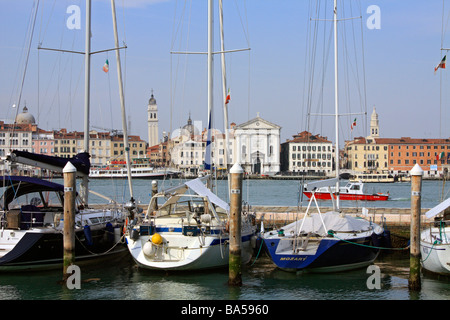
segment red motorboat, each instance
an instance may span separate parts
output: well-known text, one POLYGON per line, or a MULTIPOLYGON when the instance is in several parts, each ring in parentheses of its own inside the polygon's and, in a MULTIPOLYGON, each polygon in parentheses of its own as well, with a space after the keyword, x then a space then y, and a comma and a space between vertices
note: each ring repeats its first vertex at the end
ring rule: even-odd
MULTIPOLYGON (((347 200, 378 201, 387 201, 389 198, 389 193, 364 193, 364 184, 361 182, 350 182, 343 187, 339 187, 339 200, 347 200)), ((314 195, 316 199, 321 200, 332 200, 331 197, 333 194, 333 199, 336 199, 335 191, 336 187, 321 187, 317 189, 313 190, 308 190, 307 184, 305 184, 303 194, 309 198, 311 198, 314 190, 314 195)))

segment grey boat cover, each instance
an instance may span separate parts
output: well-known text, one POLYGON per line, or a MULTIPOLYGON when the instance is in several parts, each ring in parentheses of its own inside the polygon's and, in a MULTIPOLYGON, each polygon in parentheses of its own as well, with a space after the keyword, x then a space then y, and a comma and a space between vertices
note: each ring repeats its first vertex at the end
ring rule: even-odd
POLYGON ((355 233, 368 231, 374 228, 378 231, 379 226, 364 219, 359 218, 346 215, 343 216, 338 212, 329 211, 321 215, 315 213, 311 215, 283 227, 285 234, 289 236, 292 231, 292 235, 302 233, 312 233, 323 236, 327 235, 328 231, 332 230, 335 232, 355 233))

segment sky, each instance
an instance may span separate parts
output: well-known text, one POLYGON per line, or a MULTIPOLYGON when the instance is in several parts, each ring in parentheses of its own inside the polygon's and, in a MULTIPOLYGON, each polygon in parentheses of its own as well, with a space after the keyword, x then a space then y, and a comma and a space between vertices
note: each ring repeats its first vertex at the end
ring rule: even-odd
MULTIPOLYGON (((341 139, 349 140, 357 136, 367 136, 370 115, 375 107, 379 117, 381 137, 446 138, 450 137, 449 117, 448 69, 433 70, 445 53, 440 46, 450 48, 446 30, 450 9, 450 4, 441 0, 420 1, 392 0, 345 0, 338 8, 339 17, 349 19, 338 22, 340 110, 347 114, 340 117, 341 139), (351 132, 350 125, 356 117, 357 125, 351 132), (375 6, 379 11, 367 11, 375 6), (347 47, 342 43, 352 43, 347 47)), ((334 113, 334 73, 332 31, 330 22, 332 1, 323 1, 317 14, 314 0, 224 0, 225 49, 251 49, 226 55, 227 86, 230 90, 229 121, 241 124, 259 115, 264 119, 281 126, 281 142, 304 130, 327 137, 334 142, 334 124, 331 116, 306 116, 319 110, 323 113, 334 113), (312 61, 312 48, 317 48, 312 61), (317 47, 313 46, 315 34, 317 47)), ((206 128, 207 106, 207 79, 206 58, 204 54, 174 54, 173 51, 207 52, 207 1, 155 0, 116 0, 116 6, 120 44, 126 43, 127 49, 120 51, 124 82, 125 100, 130 134, 139 135, 147 141, 147 103, 153 91, 158 107, 160 140, 163 132, 172 132, 186 124, 188 117, 206 128)), ((10 123, 25 104, 37 120, 39 127, 46 130, 66 128, 70 131, 82 131, 84 106, 84 58, 82 54, 64 53, 37 49, 38 47, 84 51, 85 24, 85 0, 40 0, 28 57, 28 41, 37 0, 0 0, 0 120, 10 123), (67 10, 74 6, 80 8, 79 27, 75 24, 76 12, 67 10), (19 108, 12 107, 20 100, 19 108)), ((91 109, 90 124, 93 129, 122 129, 115 52, 111 51, 91 55, 91 109), (107 74, 101 69, 107 59, 111 70, 107 74)), ((114 48, 114 41, 110 4, 109 0, 92 0, 91 49, 97 51, 114 48)), ((223 106, 220 54, 214 55, 214 126, 223 131, 223 106)), ((220 51, 218 4, 215 0, 214 37, 214 51, 220 51)))

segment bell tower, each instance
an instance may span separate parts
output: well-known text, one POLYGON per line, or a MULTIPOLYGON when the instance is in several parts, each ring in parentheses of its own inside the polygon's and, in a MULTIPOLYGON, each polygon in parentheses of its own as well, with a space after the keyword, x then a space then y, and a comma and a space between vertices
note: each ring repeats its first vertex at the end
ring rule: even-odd
POLYGON ((380 137, 379 136, 379 124, 378 115, 376 112, 376 110, 374 106, 373 111, 371 116, 370 125, 370 136, 376 138, 380 137))
POLYGON ((157 112, 158 110, 156 100, 154 97, 153 90, 152 88, 151 98, 149 99, 148 106, 148 142, 150 147, 158 144, 158 117, 157 112))

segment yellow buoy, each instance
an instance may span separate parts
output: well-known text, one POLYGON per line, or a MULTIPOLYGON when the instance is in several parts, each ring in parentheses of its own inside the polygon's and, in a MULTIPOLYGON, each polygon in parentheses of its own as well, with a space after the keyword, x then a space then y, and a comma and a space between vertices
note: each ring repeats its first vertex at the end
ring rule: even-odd
POLYGON ((158 245, 162 243, 163 241, 163 240, 160 234, 156 233, 152 236, 151 240, 153 244, 158 245))

